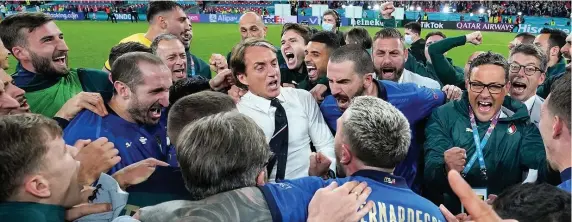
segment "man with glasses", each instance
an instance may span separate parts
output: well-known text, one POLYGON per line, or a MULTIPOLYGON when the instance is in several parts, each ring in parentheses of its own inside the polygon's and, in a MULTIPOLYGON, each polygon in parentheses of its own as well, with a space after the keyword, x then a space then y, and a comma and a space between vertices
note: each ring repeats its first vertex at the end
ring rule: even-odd
POLYGON ((432 188, 425 191, 437 202, 441 202, 454 213, 461 213, 461 206, 459 200, 451 190, 447 181, 447 174, 451 169, 460 172, 475 191, 485 199, 488 194, 499 194, 508 187, 522 182, 524 177, 522 173, 523 169, 538 169, 539 175, 539 180, 543 180, 548 172, 545 157, 544 147, 538 129, 530 121, 526 107, 521 102, 506 96, 510 89, 509 74, 509 65, 502 55, 491 52, 487 52, 476 57, 471 64, 469 77, 466 81, 467 90, 461 100, 448 103, 434 110, 426 126, 425 159, 425 166, 424 177, 426 185, 432 188))
POLYGON ((510 54, 509 63, 509 79, 511 83, 510 96, 514 99, 523 102, 526 106, 528 112, 532 122, 533 122, 537 127, 540 119, 540 108, 544 100, 540 97, 536 95, 537 87, 545 81, 545 74, 547 67, 548 59, 541 49, 531 44, 520 44, 513 48, 510 54))

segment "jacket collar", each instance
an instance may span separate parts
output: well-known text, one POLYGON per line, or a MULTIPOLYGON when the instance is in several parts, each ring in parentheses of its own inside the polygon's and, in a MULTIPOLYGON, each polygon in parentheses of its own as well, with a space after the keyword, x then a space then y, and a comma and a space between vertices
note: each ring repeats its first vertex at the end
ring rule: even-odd
POLYGON ((548 77, 562 73, 564 73, 566 68, 566 64, 565 59, 564 60, 562 56, 554 66, 550 67, 549 66, 546 73, 547 77, 548 77))

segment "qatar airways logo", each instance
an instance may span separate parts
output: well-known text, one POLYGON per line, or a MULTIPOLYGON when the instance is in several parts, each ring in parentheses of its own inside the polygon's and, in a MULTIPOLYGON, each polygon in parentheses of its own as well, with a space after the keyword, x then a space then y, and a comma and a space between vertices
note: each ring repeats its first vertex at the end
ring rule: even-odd
POLYGON ((513 24, 500 23, 496 24, 492 23, 485 23, 465 22, 457 22, 456 27, 461 30, 472 30, 493 31, 499 31, 510 32, 514 28, 513 24))

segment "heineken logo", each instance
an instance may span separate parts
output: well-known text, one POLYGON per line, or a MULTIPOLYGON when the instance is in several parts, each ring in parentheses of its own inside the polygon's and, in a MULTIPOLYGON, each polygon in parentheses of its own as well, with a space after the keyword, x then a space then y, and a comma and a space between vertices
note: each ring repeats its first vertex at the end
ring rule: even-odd
POLYGON ((359 26, 374 26, 383 27, 383 22, 381 20, 377 19, 362 19, 364 18, 356 20, 356 25, 359 26))

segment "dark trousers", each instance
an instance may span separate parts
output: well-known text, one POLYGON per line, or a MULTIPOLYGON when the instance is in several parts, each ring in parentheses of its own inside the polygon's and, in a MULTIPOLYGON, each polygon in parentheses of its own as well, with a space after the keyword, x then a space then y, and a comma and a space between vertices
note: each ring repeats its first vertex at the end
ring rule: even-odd
POLYGON ((108 17, 106 21, 110 21, 108 20, 111 19, 112 23, 117 23, 117 21, 116 16, 112 13, 108 13, 108 17))
POLYGON ((131 15, 131 21, 133 24, 134 19, 137 24, 139 19, 138 17, 138 13, 134 12, 132 12, 131 15))

